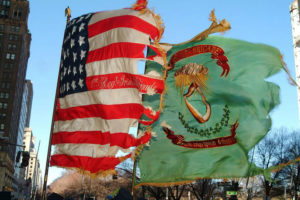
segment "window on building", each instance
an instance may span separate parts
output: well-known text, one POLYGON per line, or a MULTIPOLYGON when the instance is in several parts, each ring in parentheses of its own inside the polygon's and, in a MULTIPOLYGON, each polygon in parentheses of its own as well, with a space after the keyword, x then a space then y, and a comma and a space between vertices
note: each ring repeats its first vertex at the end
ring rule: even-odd
POLYGON ((3 8, 0 12, 0 17, 4 18, 8 18, 9 11, 4 9, 3 8))
POLYGON ((9 35, 9 40, 15 41, 18 40, 18 35, 12 34, 9 35))
POLYGON ((0 103, 0 109, 4 108, 3 107, 3 103, 1 101, 0 103))
POLYGON ((10 28, 11 31, 15 32, 19 32, 20 28, 21 27, 12 25, 10 28))
POLYGON ((8 6, 6 7, 10 6, 10 1, 8 0, 2 0, 2 5, 4 6, 8 6))
MULTIPOLYGON (((2 79, 10 80, 12 77, 12 73, 8 72, 4 72, 2 76, 4 78, 2 79)), ((1 98, 1 94, 0 92, 0 96, 1 98)))
POLYGON ((2 39, 4 35, 3 33, 0 33, 0 39, 2 39))
POLYGON ((3 130, 5 129, 5 124, 1 123, 0 125, 0 129, 3 130))
POLYGON ((20 19, 22 15, 22 13, 20 9, 16 9, 15 11, 14 9, 14 13, 13 17, 17 19, 20 19))
POLYGON ((7 103, 3 103, 3 108, 6 109, 7 109, 8 105, 7 103))
POLYGON ((8 50, 16 50, 16 44, 8 44, 8 50))
POLYGON ((3 98, 8 99, 9 97, 9 93, 5 92, 1 92, 0 94, 0 98, 3 98))
POLYGON ((0 24, 0 31, 4 31, 5 27, 5 25, 4 24, 0 24))
POLYGON ((0 119, 4 120, 5 118, 6 120, 6 113, 0 113, 0 119))
POLYGON ((5 89, 9 89, 10 87, 10 83, 8 82, 2 82, 1 84, 1 88, 5 89))
POLYGON ((4 68, 8 69, 12 69, 13 67, 13 63, 5 63, 4 66, 4 68))
POLYGON ((13 53, 7 53, 6 55, 6 59, 9 60, 14 60, 16 55, 13 53))

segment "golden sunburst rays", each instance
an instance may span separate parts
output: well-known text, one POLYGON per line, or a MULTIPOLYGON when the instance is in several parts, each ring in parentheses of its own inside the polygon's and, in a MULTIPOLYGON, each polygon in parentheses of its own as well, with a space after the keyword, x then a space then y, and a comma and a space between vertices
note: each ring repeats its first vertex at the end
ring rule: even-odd
POLYGON ((176 87, 180 88, 183 93, 184 93, 186 87, 189 87, 187 93, 183 94, 187 108, 198 122, 200 123, 204 123, 208 121, 211 114, 211 109, 210 105, 206 100, 205 96, 202 91, 206 89, 206 83, 208 75, 208 68, 203 66, 204 65, 199 65, 195 63, 188 63, 175 72, 174 79, 175 77, 175 83, 176 87), (201 99, 201 100, 204 104, 206 108, 206 112, 202 115, 190 102, 189 104, 188 98, 196 92, 200 93, 201 99))
POLYGON ((190 87, 193 84, 205 90, 208 73, 208 68, 205 67, 201 64, 199 65, 195 63, 188 63, 176 71, 174 76, 175 80, 175 85, 183 91, 184 91, 186 87, 190 87))

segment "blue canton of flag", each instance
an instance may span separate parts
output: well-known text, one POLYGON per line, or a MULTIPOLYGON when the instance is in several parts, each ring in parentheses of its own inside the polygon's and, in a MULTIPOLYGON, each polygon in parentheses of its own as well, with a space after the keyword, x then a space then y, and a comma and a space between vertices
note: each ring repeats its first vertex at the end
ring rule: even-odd
POLYGON ((88 37, 88 23, 92 15, 93 14, 89 14, 73 19, 69 24, 66 29, 64 38, 62 55, 61 59, 60 74, 60 83, 59 98, 63 97, 67 95, 79 92, 87 91, 87 87, 85 83, 86 76, 85 65, 88 53, 89 48, 88 37))

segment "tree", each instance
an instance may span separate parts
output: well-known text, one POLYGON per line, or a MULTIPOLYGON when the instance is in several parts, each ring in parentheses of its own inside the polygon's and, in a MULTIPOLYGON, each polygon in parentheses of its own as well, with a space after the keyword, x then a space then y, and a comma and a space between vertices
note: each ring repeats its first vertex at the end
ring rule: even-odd
MULTIPOLYGON (((284 174, 286 184, 290 184, 291 194, 296 200, 298 199, 298 196, 297 191, 299 191, 300 183, 300 166, 299 162, 293 162, 293 163, 287 166, 282 170, 284 174)), ((288 145, 285 149, 286 153, 286 162, 290 161, 294 161, 298 158, 299 160, 300 154, 300 131, 294 131, 289 134, 289 138, 288 145)))
MULTIPOLYGON (((279 128, 281 129, 275 129, 268 133, 262 141, 256 146, 255 157, 255 163, 260 167, 264 169, 267 169, 272 166, 276 166, 277 165, 285 162, 286 161, 287 153, 285 150, 288 144, 287 135, 287 130, 283 128, 279 128)), ((264 189, 265 193, 265 199, 270 199, 271 197, 271 191, 276 183, 280 180, 280 174, 283 172, 279 171, 275 171, 277 172, 272 173, 270 178, 265 177, 264 175, 260 176, 264 189)))
POLYGON ((202 179, 195 182, 196 183, 191 183, 190 186, 192 188, 192 192, 197 199, 197 200, 201 200, 208 199, 212 196, 215 189, 217 188, 216 183, 214 183, 212 179, 202 179))

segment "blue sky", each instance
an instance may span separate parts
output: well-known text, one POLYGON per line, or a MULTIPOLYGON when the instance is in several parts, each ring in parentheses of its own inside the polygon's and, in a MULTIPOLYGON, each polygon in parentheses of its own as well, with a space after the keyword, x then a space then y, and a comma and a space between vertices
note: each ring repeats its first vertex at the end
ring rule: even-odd
MULTIPOLYGON (((215 13, 218 19, 227 19, 231 24, 232 29, 224 34, 224 37, 240 39, 256 43, 264 43, 278 48, 284 56, 284 59, 293 77, 295 77, 291 25, 290 19, 289 6, 292 2, 291 0, 255 0, 249 1, 225 0, 213 0, 209 1, 189 0, 182 1, 166 0, 149 0, 148 7, 152 9, 162 17, 166 27, 162 42, 175 43, 186 41, 205 29, 210 25, 208 17, 211 10, 215 8, 215 13)), ((98 11, 117 9, 129 7, 136 1, 132 0, 112 0, 108 1, 100 0, 90 0, 86 1, 78 0, 56 0, 46 1, 30 0, 29 29, 32 35, 32 39, 27 74, 27 79, 31 79, 33 83, 34 94, 31 118, 31 126, 33 133, 37 140, 41 140, 40 152, 39 155, 43 172, 45 166, 54 100, 63 35, 66 22, 64 14, 64 10, 68 5, 71 8, 73 17, 77 17, 83 14, 98 11)), ((273 120, 273 124, 272 128, 283 127, 290 129, 300 129, 298 112, 296 87, 291 86, 288 81, 285 73, 281 72, 270 79, 279 85, 281 89, 281 105, 274 110, 271 114, 273 120)), ((49 174, 49 183, 54 179, 60 175, 60 171, 55 168, 51 168, 49 174)))

